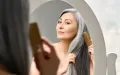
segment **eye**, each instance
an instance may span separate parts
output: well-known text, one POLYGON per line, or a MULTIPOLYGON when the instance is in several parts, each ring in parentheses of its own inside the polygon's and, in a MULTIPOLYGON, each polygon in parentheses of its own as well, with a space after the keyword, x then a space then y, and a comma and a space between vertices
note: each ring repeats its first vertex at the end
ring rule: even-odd
POLYGON ((66 22, 67 25, 71 24, 69 23, 71 22, 66 22))
POLYGON ((58 21, 58 24, 63 23, 60 21, 58 21))

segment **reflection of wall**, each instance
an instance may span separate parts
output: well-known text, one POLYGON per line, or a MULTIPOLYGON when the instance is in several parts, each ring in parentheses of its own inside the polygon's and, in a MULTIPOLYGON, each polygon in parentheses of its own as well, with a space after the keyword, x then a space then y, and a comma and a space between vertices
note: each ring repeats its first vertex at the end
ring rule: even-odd
MULTIPOLYGON (((116 74, 119 75, 120 75, 120 20, 119 22, 120 14, 119 16, 120 10, 120 0, 85 0, 90 6, 98 19, 100 23, 101 29, 102 27, 103 34, 105 39, 106 49, 107 54, 112 53, 118 54, 117 55, 118 57, 116 61, 116 74)), ((112 60, 111 61, 112 63, 112 60)))
MULTIPOLYGON (((40 4, 44 2, 43 0, 29 0, 30 4, 30 12, 33 12, 40 4)), ((45 1, 46 1, 47 0, 45 0, 45 1)))

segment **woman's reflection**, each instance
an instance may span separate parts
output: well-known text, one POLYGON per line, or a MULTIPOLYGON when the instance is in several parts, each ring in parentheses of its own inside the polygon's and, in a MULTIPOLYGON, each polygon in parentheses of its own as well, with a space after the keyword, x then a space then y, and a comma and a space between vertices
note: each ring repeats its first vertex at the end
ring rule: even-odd
MULTIPOLYGON (((56 26, 57 38, 61 41, 57 43, 54 43, 53 45, 55 48, 55 50, 60 60, 60 62, 59 66, 58 71, 57 70, 58 75, 93 75, 94 66, 93 59, 93 49, 91 44, 89 47, 88 47, 84 39, 83 34, 84 32, 88 32, 89 33, 88 31, 84 20, 80 14, 76 9, 72 8, 70 9, 65 9, 60 16, 56 26)), ((31 69, 31 74, 34 73, 32 74, 37 74, 37 73, 34 62, 33 63, 31 69)), ((44 44, 44 49, 49 51, 49 47, 44 44)))

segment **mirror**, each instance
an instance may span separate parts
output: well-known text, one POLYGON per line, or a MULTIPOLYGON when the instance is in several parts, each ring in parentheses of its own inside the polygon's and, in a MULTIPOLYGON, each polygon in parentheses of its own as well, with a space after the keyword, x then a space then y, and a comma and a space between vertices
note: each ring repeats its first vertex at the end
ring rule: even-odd
POLYGON ((59 40, 55 37, 57 37, 56 32, 56 25, 60 15, 63 10, 69 8, 74 8, 78 10, 83 18, 84 18, 86 24, 89 31, 90 35, 91 36, 94 48, 95 56, 95 75, 106 75, 106 52, 105 47, 104 40, 100 26, 94 14, 90 8, 84 0, 78 0, 64 1, 58 0, 54 0, 52 1, 47 1, 39 6, 39 7, 32 12, 30 18, 30 22, 37 22, 39 24, 39 28, 43 36, 47 37, 50 41, 54 42, 58 42, 59 40))

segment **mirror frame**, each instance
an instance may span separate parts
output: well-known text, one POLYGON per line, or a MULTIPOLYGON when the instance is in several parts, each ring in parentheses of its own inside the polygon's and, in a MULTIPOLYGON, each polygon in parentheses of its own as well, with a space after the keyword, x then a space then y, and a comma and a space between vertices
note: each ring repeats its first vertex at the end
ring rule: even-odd
POLYGON ((91 37, 92 39, 95 56, 95 71, 94 75, 106 75, 107 64, 106 51, 104 39, 102 31, 99 23, 94 13, 87 3, 83 0, 69 0, 71 1, 63 0, 51 0, 47 1, 43 1, 45 2, 39 5, 42 5, 50 1, 61 1, 65 2, 69 4, 73 7, 77 9, 81 14, 85 21, 91 37))

